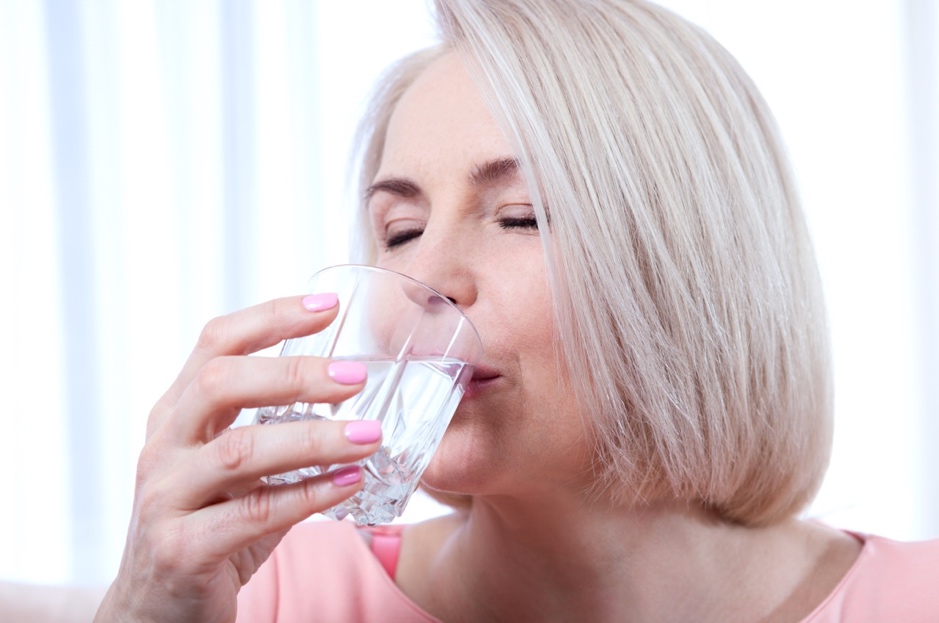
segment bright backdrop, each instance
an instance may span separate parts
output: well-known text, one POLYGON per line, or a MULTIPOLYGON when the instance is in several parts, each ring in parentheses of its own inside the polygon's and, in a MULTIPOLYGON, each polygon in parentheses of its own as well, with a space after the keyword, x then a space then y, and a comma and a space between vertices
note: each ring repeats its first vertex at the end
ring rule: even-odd
MULTIPOLYGON (((347 260, 350 201, 345 178, 353 129, 371 84, 388 62, 433 40, 424 0, 354 0, 343 2, 288 0, 0 0, 0 391, 7 413, 0 440, 0 578, 49 583, 104 584, 116 573, 131 503, 135 465, 149 408, 176 375, 205 320, 272 297, 300 292, 315 269, 347 260)), ((835 349, 837 434, 833 467, 811 514, 844 527, 905 539, 939 537, 939 324, 939 56, 936 0, 793 0, 784 4, 738 0, 669 0, 663 3, 707 28, 743 62, 775 110, 792 155, 821 263, 835 349)), ((423 499, 410 512, 411 520, 440 510, 423 499)))

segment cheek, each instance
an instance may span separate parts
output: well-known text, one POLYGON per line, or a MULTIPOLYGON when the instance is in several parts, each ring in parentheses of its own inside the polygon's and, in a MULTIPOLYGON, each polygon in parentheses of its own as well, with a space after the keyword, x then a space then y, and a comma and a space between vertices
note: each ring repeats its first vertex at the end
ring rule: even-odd
POLYGON ((580 409, 573 395, 569 371, 564 359, 552 303, 552 298, 544 273, 530 276, 528 295, 520 299, 515 313, 516 319, 511 339, 518 358, 518 362, 524 381, 525 402, 543 414, 547 418, 576 419, 580 409))
POLYGON ((552 403, 562 398, 566 384, 566 368, 561 363, 561 350, 557 340, 558 333, 547 285, 532 279, 526 296, 517 298, 513 303, 512 319, 505 322, 510 331, 505 336, 511 343, 508 347, 514 352, 523 380, 525 401, 532 405, 537 404, 539 409, 551 409, 551 404, 544 404, 545 400, 552 403))
POLYGON ((556 324, 551 297, 545 275, 539 271, 533 271, 524 279, 527 286, 522 289, 515 303, 516 329, 523 344, 530 344, 531 348, 553 353, 557 335, 556 324))

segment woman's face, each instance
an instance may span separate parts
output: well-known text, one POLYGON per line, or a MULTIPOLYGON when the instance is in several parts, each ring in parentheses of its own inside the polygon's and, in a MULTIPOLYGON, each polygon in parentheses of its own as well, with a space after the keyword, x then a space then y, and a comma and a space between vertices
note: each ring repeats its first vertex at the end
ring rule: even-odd
POLYGON ((390 120, 380 168, 369 190, 368 207, 378 251, 378 265, 402 272, 426 283, 453 299, 476 326, 483 340, 484 358, 424 478, 425 484, 439 490, 462 493, 508 493, 538 489, 539 483, 555 488, 564 480, 580 485, 587 460, 579 407, 573 400, 555 349, 556 337, 541 240, 527 188, 516 167, 515 155, 491 115, 459 59, 451 53, 432 64, 403 95, 390 120))

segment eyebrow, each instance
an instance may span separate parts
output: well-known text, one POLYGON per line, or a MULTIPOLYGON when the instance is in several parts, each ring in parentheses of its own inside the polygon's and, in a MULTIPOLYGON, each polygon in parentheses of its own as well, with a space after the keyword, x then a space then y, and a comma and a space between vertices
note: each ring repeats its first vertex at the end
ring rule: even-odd
MULTIPOLYGON (((491 185, 517 175, 519 168, 519 163, 517 159, 509 157, 491 160, 476 166, 469 176, 470 183, 474 186, 482 186, 491 185)), ((421 188, 410 179, 393 177, 376 182, 368 187, 363 195, 366 202, 376 193, 382 191, 401 197, 408 198, 417 196, 421 194, 421 188)))
POLYGON ((405 178, 390 178, 388 179, 379 181, 369 186, 366 190, 364 197, 366 203, 376 192, 383 191, 395 195, 407 198, 416 196, 420 194, 420 188, 413 182, 405 178))
POLYGON ((519 163, 517 159, 513 158, 503 158, 485 162, 477 166, 471 174, 469 179, 474 186, 488 185, 502 181, 506 178, 513 177, 518 173, 519 167, 519 163))

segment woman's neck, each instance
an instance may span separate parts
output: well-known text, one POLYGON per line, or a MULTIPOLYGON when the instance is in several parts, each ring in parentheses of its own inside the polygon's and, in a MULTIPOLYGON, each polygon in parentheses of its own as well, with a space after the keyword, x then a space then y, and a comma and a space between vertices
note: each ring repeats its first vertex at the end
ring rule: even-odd
POLYGON ((538 501, 478 497, 469 511, 414 528, 404 545, 399 584, 416 602, 444 620, 529 620, 654 621, 673 620, 718 621, 745 620, 798 621, 812 611, 836 585, 859 554, 859 543, 841 533, 792 520, 772 527, 750 528, 722 522, 700 509, 676 504, 633 510, 585 507, 582 499, 566 507, 559 499, 538 501))

